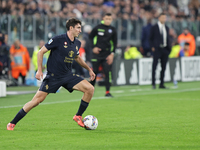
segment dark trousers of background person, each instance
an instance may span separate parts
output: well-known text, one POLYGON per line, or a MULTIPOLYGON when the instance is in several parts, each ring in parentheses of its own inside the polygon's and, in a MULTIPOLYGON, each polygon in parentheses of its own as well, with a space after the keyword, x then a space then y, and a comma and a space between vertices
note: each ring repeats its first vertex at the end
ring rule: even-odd
MULTIPOLYGON (((26 76, 23 76, 20 72, 19 78, 21 75, 22 80, 22 84, 25 85, 25 80, 26 76)), ((14 85, 18 85, 18 78, 14 78, 16 84, 14 85)))
MULTIPOLYGON (((108 65, 106 61, 106 59, 95 59, 97 60, 93 61, 92 62, 93 71, 96 75, 97 76, 100 64, 102 65, 104 74, 105 74, 105 83, 106 91, 110 91, 111 81, 110 82, 111 78, 111 65, 108 65)), ((94 80, 90 82, 94 87, 96 80, 96 78, 95 76, 95 80, 94 80)))
POLYGON ((162 67, 160 74, 160 86, 164 85, 164 78, 166 67, 166 66, 168 59, 169 52, 166 47, 162 48, 156 48, 153 55, 153 59, 152 70, 152 84, 154 87, 155 83, 155 75, 156 69, 158 62, 159 58, 160 59, 161 65, 161 69, 162 67))
POLYGON ((153 53, 152 52, 151 48, 144 48, 144 50, 143 48, 144 52, 143 56, 146 57, 151 57, 153 53))

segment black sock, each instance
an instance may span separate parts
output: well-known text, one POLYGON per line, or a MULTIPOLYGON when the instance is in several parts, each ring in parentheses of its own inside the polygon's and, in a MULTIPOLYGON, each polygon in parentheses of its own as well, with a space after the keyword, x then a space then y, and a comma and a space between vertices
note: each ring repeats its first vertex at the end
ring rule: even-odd
POLYGON ((10 123, 14 124, 18 124, 16 123, 21 120, 27 113, 23 110, 23 107, 17 114, 14 118, 10 123))
POLYGON ((78 116, 82 116, 82 115, 88 106, 89 103, 86 102, 82 100, 81 101, 78 112, 75 114, 78 116))

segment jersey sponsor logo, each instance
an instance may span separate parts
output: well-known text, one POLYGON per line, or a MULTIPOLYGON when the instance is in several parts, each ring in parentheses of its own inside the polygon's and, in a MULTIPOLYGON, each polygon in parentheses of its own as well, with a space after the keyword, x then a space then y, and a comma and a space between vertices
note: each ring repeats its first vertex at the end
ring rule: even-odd
POLYGON ((51 44, 53 41, 51 38, 48 42, 48 44, 51 44))
POLYGON ((104 32, 98 32, 98 35, 103 36, 104 34, 104 32))
POLYGON ((73 60, 75 59, 71 58, 65 57, 64 62, 67 63, 73 63, 73 60))
POLYGON ((70 51, 68 55, 70 56, 68 57, 73 57, 74 53, 73 51, 70 51))
POLYGON ((111 33, 112 33, 112 29, 109 29, 108 32, 111 33))

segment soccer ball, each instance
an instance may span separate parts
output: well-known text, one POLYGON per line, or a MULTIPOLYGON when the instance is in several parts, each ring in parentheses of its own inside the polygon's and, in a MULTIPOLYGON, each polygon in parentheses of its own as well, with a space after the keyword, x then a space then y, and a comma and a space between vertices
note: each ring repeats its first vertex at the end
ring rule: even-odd
POLYGON ((87 115, 83 120, 85 127, 87 130, 95 130, 96 129, 98 125, 98 121, 96 117, 92 115, 87 115))

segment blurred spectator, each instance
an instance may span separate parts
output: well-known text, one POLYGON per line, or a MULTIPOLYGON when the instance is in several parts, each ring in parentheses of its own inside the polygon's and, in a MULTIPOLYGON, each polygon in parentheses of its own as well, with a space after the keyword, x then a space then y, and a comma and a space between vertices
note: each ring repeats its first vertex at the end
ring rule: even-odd
POLYGON ((32 15, 38 13, 41 15, 47 15, 51 17, 63 13, 68 16, 66 18, 70 17, 85 18, 93 18, 100 19, 103 12, 111 13, 115 14, 114 19, 118 17, 122 18, 123 14, 126 13, 131 16, 135 19, 141 18, 146 19, 145 13, 149 12, 154 15, 152 19, 156 19, 161 12, 164 12, 171 17, 169 20, 176 20, 180 18, 192 17, 196 20, 199 13, 199 4, 200 6, 199 0, 160 0, 162 1, 154 0, 94 0, 96 1, 88 0, 81 1, 75 0, 33 0, 35 1, 29 0, 2 0, 2 4, 0 7, 0 14, 10 14, 14 10, 18 11, 19 14, 24 15, 28 15, 26 14, 32 15), (179 18, 174 17, 177 15, 179 18), (66 7, 68 8, 66 13, 66 7))
POLYGON ((55 12, 59 12, 60 11, 62 6, 61 5, 60 1, 58 0, 53 0, 51 4, 51 11, 55 12))
POLYGON ((29 54, 27 48, 22 45, 19 40, 15 40, 13 45, 11 46, 10 50, 11 62, 11 66, 12 76, 16 81, 18 84, 18 79, 20 75, 22 78, 22 84, 25 85, 25 79, 26 75, 29 70, 30 66, 30 59, 29 54))
POLYGON ((173 46, 177 40, 177 35, 174 29, 172 28, 170 28, 169 31, 169 36, 170 42, 173 46))
POLYGON ((121 32, 122 36, 121 34, 122 39, 127 39, 127 30, 128 24, 130 20, 129 19, 129 14, 127 13, 123 13, 121 27, 121 32))
POLYGON ((32 15, 36 13, 37 11, 38 13, 38 10, 36 2, 33 1, 27 5, 25 9, 25 13, 28 15, 32 15))
POLYGON ((172 4, 173 6, 178 7, 177 5, 177 1, 175 0, 168 0, 168 4, 172 4))
POLYGON ((0 28, 7 32, 10 30, 9 42, 11 42, 16 38, 30 40, 34 38, 37 40, 45 39, 45 33, 49 33, 49 32, 53 35, 63 33, 65 30, 65 22, 66 18, 76 17, 77 18, 83 18, 87 23, 89 22, 92 26, 99 23, 101 19, 102 13, 108 12, 113 14, 114 23, 116 28, 120 29, 119 37, 123 40, 136 40, 141 39, 141 28, 148 19, 151 18, 153 23, 157 22, 157 17, 161 12, 165 12, 167 16, 167 22, 170 28, 170 38, 172 41, 176 41, 176 33, 179 35, 185 27, 189 28, 191 33, 196 37, 200 31, 200 25, 196 21, 200 20, 199 13, 200 15, 200 1, 198 0, 127 0, 84 0, 80 1, 76 0, 2 0, 0 7, 0 14, 4 17, 1 17, 1 23, 0 28), (11 21, 11 26, 6 26, 8 21, 11 21), (45 22, 48 21, 48 29, 46 29, 45 22), (11 16, 6 16, 7 13, 11 16), (32 27, 36 27, 35 29, 32 27), (35 18, 31 17, 34 16, 35 18))
POLYGON ((189 56, 193 56, 195 53, 196 46, 195 42, 195 38, 194 37, 189 31, 186 27, 183 31, 183 33, 178 36, 178 41, 182 49, 183 49, 184 45, 186 42, 190 44, 189 51, 188 57, 189 56))
POLYGON ((180 14, 187 16, 189 15, 189 7, 188 9, 189 0, 177 0, 177 3, 179 8, 180 14))
POLYGON ((83 28, 83 39, 85 42, 85 46, 84 47, 86 55, 86 62, 90 67, 91 65, 91 58, 92 50, 92 46, 91 42, 89 38, 89 34, 91 33, 92 29, 93 28, 89 25, 85 25, 83 28))
POLYGON ((36 38, 37 40, 41 40, 45 38, 45 32, 44 34, 45 30, 45 19, 42 19, 45 17, 42 17, 38 12, 36 15, 35 13, 36 25, 36 30, 35 28, 36 32, 36 38))
POLYGON ((199 13, 199 10, 200 4, 199 0, 190 0, 189 6, 190 10, 193 10, 194 12, 194 16, 196 20, 199 13))
POLYGON ((8 73, 10 65, 9 52, 9 48, 7 44, 6 45, 7 41, 7 34, 3 34, 0 30, 0 78, 3 77, 9 78, 8 77, 8 73))
POLYGON ((20 25, 21 19, 18 15, 17 10, 12 10, 11 15, 11 34, 10 38, 13 40, 17 38, 20 38, 20 25))
POLYGON ((189 56, 189 50, 190 44, 186 42, 186 44, 185 42, 183 47, 182 49, 178 42, 177 41, 173 47, 172 45, 172 49, 170 55, 169 53, 169 58, 176 58, 180 57, 189 56))
MULTIPOLYGON (((38 69, 37 58, 37 55, 39 51, 45 44, 46 43, 42 40, 40 40, 39 45, 34 47, 34 49, 32 57, 32 64, 33 62, 35 73, 38 69)), ((42 66, 43 72, 45 70, 47 61, 50 53, 50 51, 49 51, 45 53, 43 59, 42 66)))
POLYGON ((135 59, 142 58, 142 54, 138 51, 137 47, 130 45, 131 46, 127 46, 124 53, 124 59, 128 60, 129 59, 135 59))
POLYGON ((1 15, 6 14, 10 14, 10 10, 7 4, 5 3, 7 3, 6 0, 3 0, 1 3, 0 10, 0 14, 3 14, 1 15))
POLYGON ((0 31, 0 46, 5 45, 7 44, 8 38, 7 34, 5 34, 0 31))
POLYGON ((81 58, 85 61, 86 61, 86 53, 84 48, 85 46, 86 41, 84 40, 80 40, 81 44, 81 46, 79 50, 79 54, 81 58))
MULTIPOLYGON (((83 37, 82 37, 85 42, 85 47, 84 45, 85 53, 85 60, 88 66, 92 67, 91 61, 92 49, 92 44, 89 38, 89 34, 91 33, 92 29, 93 28, 89 25, 85 25, 83 28, 83 37)), ((85 75, 85 77, 89 77, 89 73, 86 69, 85 72, 86 70, 85 75)))
POLYGON ((171 50, 170 55, 169 53, 169 58, 178 58, 180 54, 181 47, 178 42, 175 42, 172 47, 171 50))
POLYGON ((39 1, 38 4, 37 9, 38 7, 38 13, 41 15, 46 15, 47 13, 45 9, 44 4, 42 1, 39 1))
POLYGON ((149 19, 148 18, 147 25, 142 28, 142 35, 141 42, 144 53, 143 56, 146 57, 151 57, 152 56, 152 52, 151 48, 149 44, 149 39, 150 31, 152 26, 151 21, 151 19, 149 19))
POLYGON ((180 51, 179 56, 181 57, 185 56, 189 56, 189 52, 190 44, 186 42, 185 44, 184 42, 184 46, 180 51))

